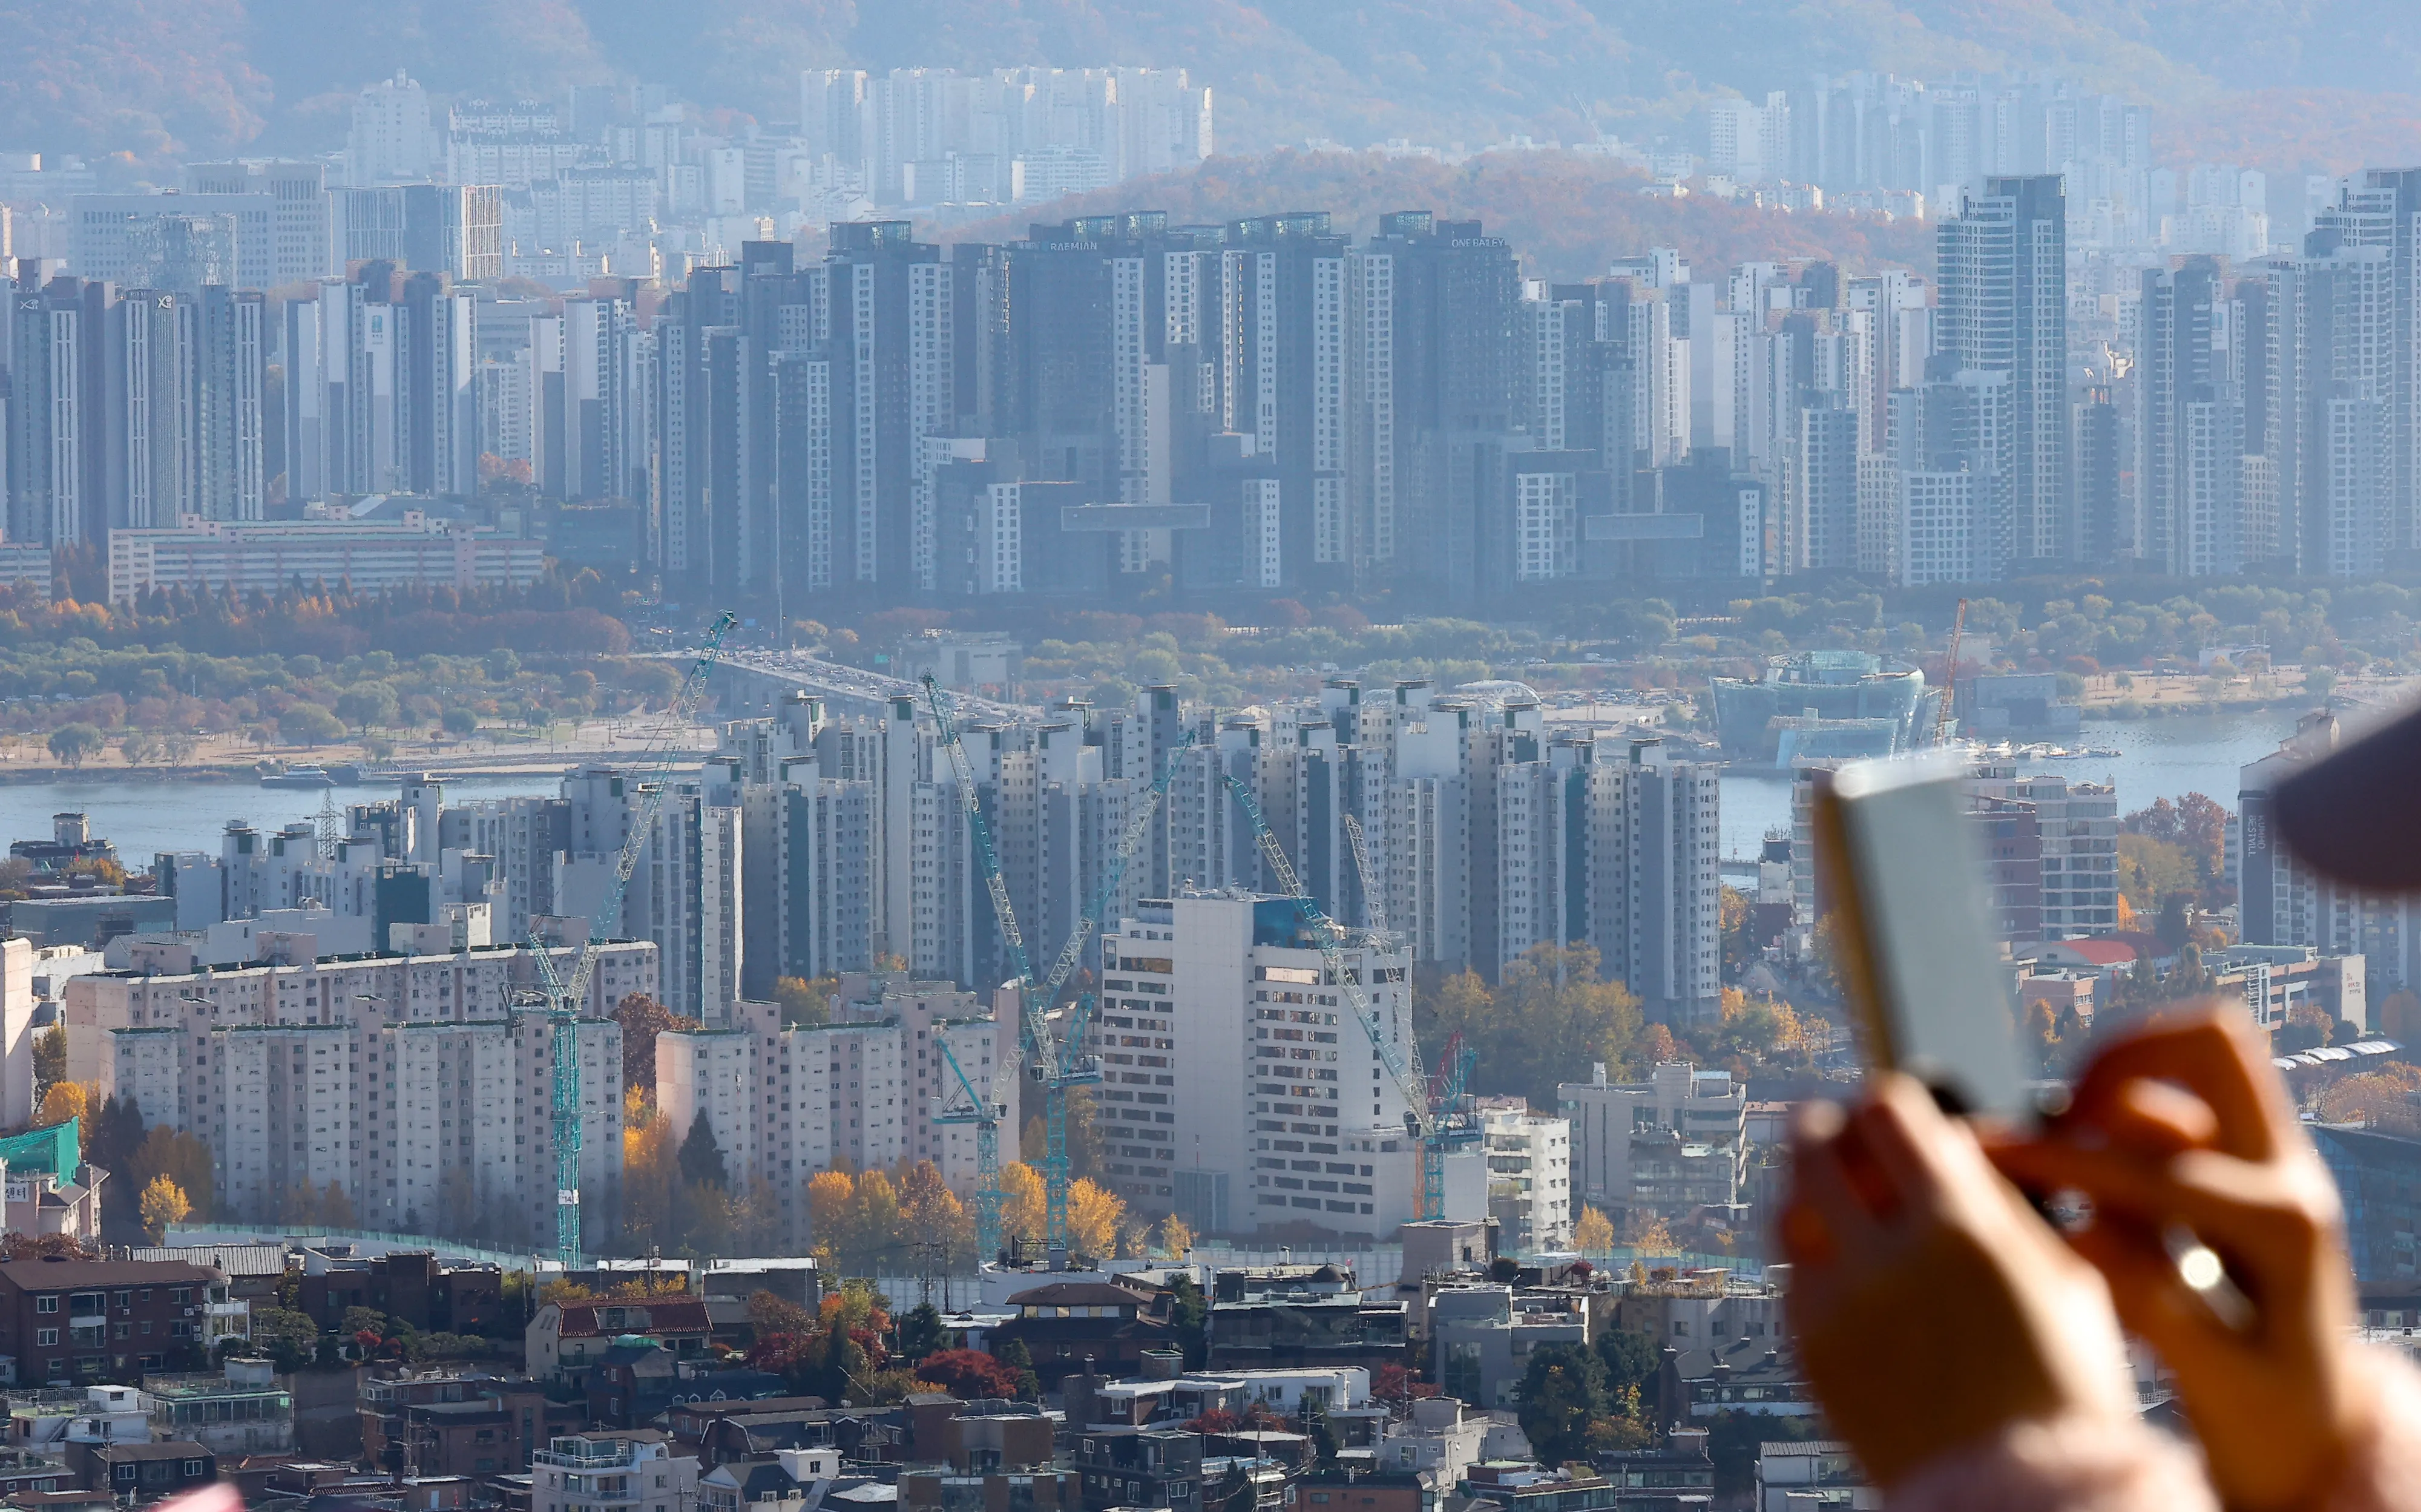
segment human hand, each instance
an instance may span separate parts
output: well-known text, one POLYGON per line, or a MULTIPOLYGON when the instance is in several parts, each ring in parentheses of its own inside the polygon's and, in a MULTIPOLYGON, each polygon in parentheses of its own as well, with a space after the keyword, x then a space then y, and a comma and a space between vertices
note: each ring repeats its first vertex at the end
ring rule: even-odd
POLYGON ((1854 1111, 1819 1103, 1804 1113, 1794 1134, 1792 1191, 1778 1228, 1793 1271, 1787 1302, 1804 1364, 1827 1416, 1885 1490, 1934 1455, 2022 1422, 2082 1414, 2126 1422, 2134 1412, 2116 1321, 2103 1283, 1991 1168, 1970 1128, 1943 1115, 1922 1085, 1902 1074, 1879 1073, 1854 1111))
POLYGON ((2037 1138, 1992 1148, 1995 1164, 2032 1191, 2076 1190, 2092 1201, 2091 1218, 2070 1239, 2106 1277, 2120 1317, 2167 1360, 2224 1502, 2241 1512, 2318 1504, 2366 1431, 2370 1395, 2354 1379, 2355 1354, 2347 1331, 2355 1310, 2336 1187, 2298 1121, 2264 1046, 2240 1013, 2206 1005, 2174 1015, 2103 1050, 2079 1081, 2070 1108, 2037 1138), (2181 1226, 2221 1257, 2251 1309, 2234 1327, 2182 1278, 2171 1246, 2181 1226))

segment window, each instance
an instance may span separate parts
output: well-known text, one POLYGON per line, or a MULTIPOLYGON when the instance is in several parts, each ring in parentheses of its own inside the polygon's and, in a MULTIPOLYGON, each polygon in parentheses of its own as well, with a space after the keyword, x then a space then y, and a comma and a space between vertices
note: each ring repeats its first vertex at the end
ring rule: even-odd
POLYGON ((38 1345, 55 1347, 59 1342, 59 1330, 54 1327, 38 1330, 37 1340, 38 1345))
POLYGON ((55 1314, 60 1311, 60 1300, 57 1294, 47 1294, 39 1296, 34 1300, 37 1313, 55 1314))
POLYGON ((204 1473, 204 1461, 199 1459, 187 1459, 182 1461, 182 1473, 189 1478, 197 1478, 204 1473))

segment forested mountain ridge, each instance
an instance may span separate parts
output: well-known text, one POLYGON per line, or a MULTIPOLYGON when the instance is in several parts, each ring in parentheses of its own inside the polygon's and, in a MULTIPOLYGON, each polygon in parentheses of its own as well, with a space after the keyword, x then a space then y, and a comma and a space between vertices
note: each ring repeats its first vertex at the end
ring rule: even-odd
POLYGON ((2201 143, 2279 139, 2263 166, 2330 168, 2393 154, 2411 140, 2421 55, 2421 8, 2387 0, 1703 0, 1685 6, 1591 0, 0 0, 0 31, 12 44, 0 76, 0 147, 79 152, 145 166, 180 155, 326 148, 339 141, 354 90, 399 66, 443 93, 556 93, 573 84, 641 78, 773 122, 795 115, 795 75, 804 66, 1156 65, 1185 68, 1216 89, 1222 148, 1248 152, 1320 138, 1358 148, 1390 137, 1474 147, 1515 133, 1585 141, 1600 128, 1641 136, 1679 122, 1705 93, 1783 88, 1812 72, 1870 69, 1934 78, 1958 70, 2048 70, 2160 105, 2165 152, 2206 158, 2201 143))

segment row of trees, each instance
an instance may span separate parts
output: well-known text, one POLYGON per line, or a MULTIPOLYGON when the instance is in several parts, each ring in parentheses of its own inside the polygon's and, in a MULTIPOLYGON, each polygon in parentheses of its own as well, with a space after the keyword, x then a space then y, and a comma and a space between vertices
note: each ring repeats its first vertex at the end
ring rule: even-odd
POLYGON ((1454 1034, 1476 1054, 1471 1090, 1482 1095, 1519 1095, 1536 1108, 1552 1109, 1560 1104, 1559 1083, 1586 1077, 1591 1062, 1601 1062, 1617 1076, 1643 1076, 1657 1063, 1679 1060, 1759 1070, 1797 1069, 1808 1066, 1813 1036, 1792 1005, 1726 989, 1715 1021, 1685 1037, 1664 1023, 1645 1023, 1638 1001, 1623 983, 1604 979, 1598 951, 1588 946, 1539 944, 1506 967, 1493 988, 1472 972, 1415 978, 1414 1022, 1421 1043, 1434 1057, 1454 1034))
MULTIPOLYGON (((1109 697, 1147 682, 1173 682, 1184 697, 1235 704, 1298 682, 1303 668, 1352 667, 1370 678, 1420 676, 1450 682, 1509 675, 1544 686, 1603 686, 1610 669, 1583 660, 1588 650, 1634 657, 1617 674, 1636 690, 1669 689, 1713 670, 1737 675, 1761 656, 1819 645, 1922 657, 1937 650, 1959 594, 1953 589, 1876 591, 1847 576, 1795 592, 1689 606, 1721 620, 1676 641, 1679 612, 1671 598, 1607 595, 1601 585, 1525 600, 1523 626, 1429 616, 1383 593, 1355 602, 1276 600, 1254 607, 1251 636, 1235 636, 1218 616, 1177 608, 1143 615, 1007 606, 877 611, 851 629, 804 626, 843 659, 862 659, 921 629, 1002 630, 1019 635, 1031 648, 1024 671, 1030 687, 1089 688, 1109 697)), ((1997 595, 1970 599, 1967 627, 1991 637, 2006 666, 2089 677, 2106 670, 2195 659, 2206 647, 2244 643, 2265 645, 2273 661, 2351 671, 2376 663, 2421 666, 2413 627, 2421 619, 2421 592, 2392 582, 2304 587, 2246 582, 2157 585, 2074 577, 1996 585, 1997 595)))
POLYGON ((138 1228, 155 1243, 168 1224, 210 1217, 213 1207, 212 1160, 208 1145, 195 1136, 163 1126, 147 1129, 133 1098, 96 1098, 96 1088, 59 1078, 43 1083, 35 1128, 52 1128, 74 1118, 79 1121, 82 1160, 111 1173, 102 1190, 102 1220, 105 1230, 123 1235, 138 1228))
POLYGON ((628 638, 601 632, 565 650, 529 656, 502 646, 475 656, 430 652, 403 657, 384 645, 337 658, 288 650, 227 656, 138 646, 104 648, 89 637, 9 644, 0 635, 0 728, 42 733, 55 758, 77 766, 116 742, 130 761, 185 760, 199 735, 248 732, 259 742, 316 743, 376 732, 440 727, 458 737, 473 734, 486 722, 527 725, 662 707, 678 688, 678 673, 661 662, 609 654, 628 638))

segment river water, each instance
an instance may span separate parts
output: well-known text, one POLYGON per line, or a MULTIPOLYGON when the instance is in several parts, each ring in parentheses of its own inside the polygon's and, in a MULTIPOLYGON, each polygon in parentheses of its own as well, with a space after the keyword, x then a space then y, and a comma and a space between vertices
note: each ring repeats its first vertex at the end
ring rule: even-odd
MULTIPOLYGON (((2159 796, 2176 800, 2197 790, 2235 809, 2241 767, 2274 751, 2294 727, 2297 712, 2291 709, 2137 721, 2085 721, 2078 743, 2088 748, 2119 751, 2116 758, 2019 762, 2022 774, 2049 772, 2084 781, 2115 783, 2121 814, 2149 805, 2159 796)), ((1790 816, 1790 781, 1785 777, 1726 774, 1722 779, 1723 854, 1728 858, 1754 858, 1768 829, 1788 830, 1790 816)))
MULTIPOLYGON (((338 807, 397 796, 398 784, 369 782, 320 790, 261 787, 242 781, 151 780, 92 780, 0 785, 0 842, 51 836, 53 814, 70 810, 86 812, 93 834, 113 841, 122 861, 133 869, 147 868, 154 853, 164 850, 200 850, 218 854, 221 833, 229 819, 241 818, 265 833, 320 814, 325 791, 338 807)), ((555 792, 557 778, 536 775, 477 778, 445 783, 447 802, 555 792)))
MULTIPOLYGON (((162 850, 219 850, 219 834, 229 818, 242 818, 264 832, 318 814, 323 799, 319 791, 266 788, 237 782, 89 780, 0 785, 0 841, 48 836, 55 811, 84 810, 96 834, 111 839, 130 865, 144 865, 162 850)), ((2122 812, 2198 790, 2234 807, 2240 768, 2270 752, 2293 729, 2295 714, 2284 709, 2142 721, 2085 723, 2081 744, 2120 752, 2116 758, 2021 763, 2024 772, 2052 771, 2084 780, 2116 782, 2122 812)), ((1768 828, 1788 828, 1790 786, 1787 778, 1726 774, 1723 779, 1723 854, 1735 858, 1753 857, 1768 828)), ((557 782, 551 776, 478 777, 445 784, 448 801, 554 792, 557 782)), ((369 784, 331 789, 337 806, 394 796, 394 785, 369 784)))

